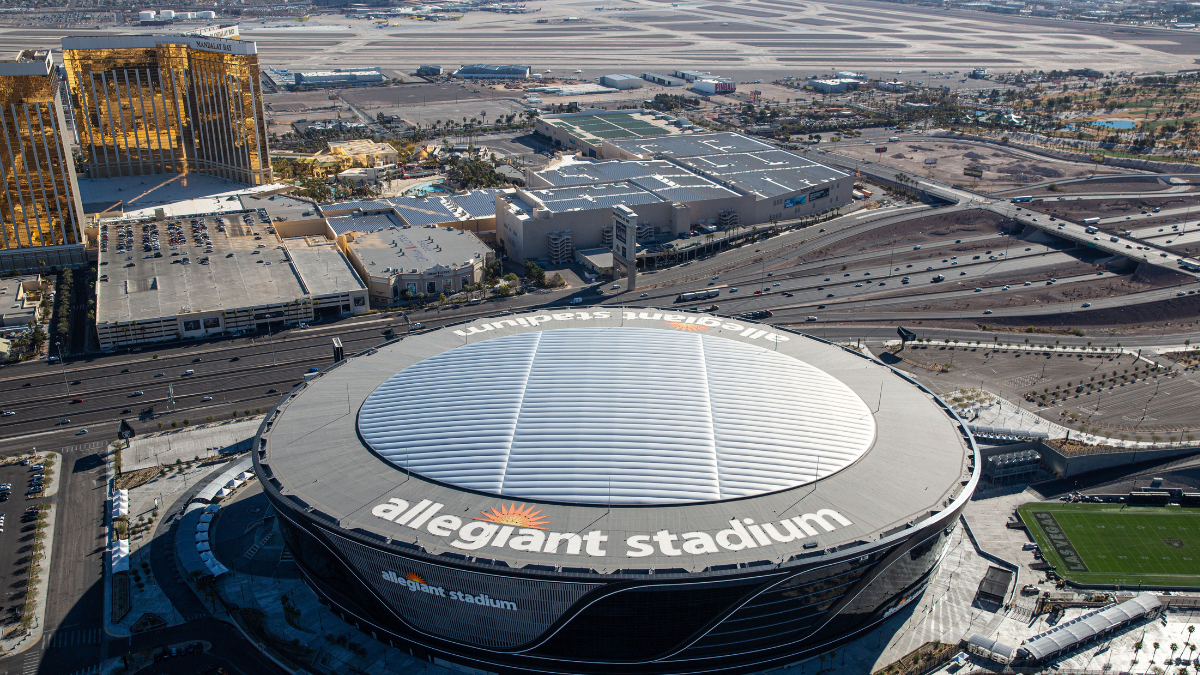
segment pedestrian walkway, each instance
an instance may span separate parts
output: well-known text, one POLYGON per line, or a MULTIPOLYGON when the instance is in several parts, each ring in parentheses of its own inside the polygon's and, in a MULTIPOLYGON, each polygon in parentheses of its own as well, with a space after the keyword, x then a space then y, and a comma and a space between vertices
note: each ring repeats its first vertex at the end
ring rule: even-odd
POLYGON ((79 646, 99 643, 101 640, 101 629, 97 628, 96 629, 78 630, 58 630, 51 634, 49 638, 49 647, 56 648, 79 646))

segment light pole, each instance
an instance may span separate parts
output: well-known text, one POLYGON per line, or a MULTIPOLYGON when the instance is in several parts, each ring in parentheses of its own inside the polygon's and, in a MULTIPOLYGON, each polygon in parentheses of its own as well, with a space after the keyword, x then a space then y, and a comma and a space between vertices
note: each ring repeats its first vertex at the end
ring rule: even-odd
POLYGON ((66 388, 66 393, 70 395, 69 383, 65 369, 65 359, 64 361, 61 345, 61 341, 56 341, 56 345, 58 349, 59 359, 64 379, 64 384, 66 388))

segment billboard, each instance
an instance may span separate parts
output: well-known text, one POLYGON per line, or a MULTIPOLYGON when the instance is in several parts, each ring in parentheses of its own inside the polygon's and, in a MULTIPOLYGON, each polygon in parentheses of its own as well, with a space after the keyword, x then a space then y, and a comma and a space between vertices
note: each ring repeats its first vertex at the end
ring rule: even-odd
POLYGON ((875 152, 878 153, 883 153, 887 152, 888 147, 884 146, 879 146, 875 148, 875 152))
POLYGON ((968 176, 979 178, 983 177, 983 173, 982 169, 968 167, 963 169, 963 175, 968 176))
POLYGON ((829 195, 829 191, 828 187, 823 189, 808 193, 808 197, 810 201, 813 201, 827 197, 829 195))
POLYGON ((785 199, 784 204, 785 209, 805 204, 807 200, 807 195, 801 194, 803 195, 798 195, 785 199))

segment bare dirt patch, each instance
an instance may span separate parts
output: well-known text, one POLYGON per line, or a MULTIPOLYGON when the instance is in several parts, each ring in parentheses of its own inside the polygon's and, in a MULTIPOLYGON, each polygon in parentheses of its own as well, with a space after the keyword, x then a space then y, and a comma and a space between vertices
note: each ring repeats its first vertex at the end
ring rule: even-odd
MULTIPOLYGON (((1050 160, 1035 159, 987 145, 959 142, 925 143, 880 143, 879 147, 888 147, 886 164, 919 176, 965 186, 984 192, 1001 191, 1058 178, 1090 176, 1095 172, 1102 174, 1126 174, 1124 169, 1050 160), (964 169, 975 169, 983 172, 981 179, 964 175, 964 169)), ((838 143, 837 151, 841 154, 867 161, 879 159, 875 144, 857 144, 845 141, 838 143)))

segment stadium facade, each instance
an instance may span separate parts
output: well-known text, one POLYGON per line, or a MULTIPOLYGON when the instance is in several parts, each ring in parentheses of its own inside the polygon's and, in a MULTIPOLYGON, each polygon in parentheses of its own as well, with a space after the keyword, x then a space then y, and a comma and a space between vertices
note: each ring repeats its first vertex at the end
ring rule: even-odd
POLYGON ((858 637, 913 601, 922 592, 977 481, 978 452, 960 420, 937 397, 904 375, 850 349, 775 327, 715 315, 636 308, 600 307, 491 317, 406 336, 342 361, 294 390, 262 423, 253 452, 256 469, 306 582, 344 618, 375 637, 423 656, 492 672, 615 673, 748 672, 809 658, 858 637))

